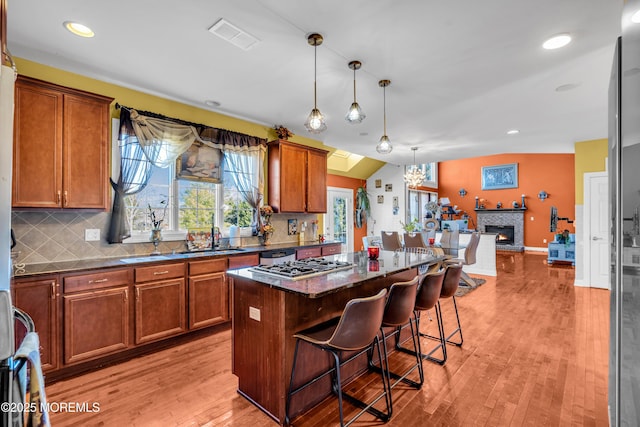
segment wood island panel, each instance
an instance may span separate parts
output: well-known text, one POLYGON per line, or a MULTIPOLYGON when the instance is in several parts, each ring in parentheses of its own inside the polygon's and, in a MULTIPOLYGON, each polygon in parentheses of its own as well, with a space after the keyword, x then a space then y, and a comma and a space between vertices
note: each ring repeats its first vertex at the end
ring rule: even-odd
MULTIPOLYGON (((381 288, 388 288, 393 282, 411 280, 417 273, 417 268, 409 268, 393 274, 379 276, 353 287, 348 287, 317 298, 309 298, 300 293, 288 292, 259 283, 247 278, 238 276, 234 277, 233 332, 233 373, 239 377, 238 391, 259 407, 280 424, 284 423, 286 399, 291 371, 295 341, 293 334, 298 331, 330 319, 340 314, 349 300, 354 298, 375 295, 381 288)), ((326 369, 329 359, 323 353, 305 345, 300 347, 298 355, 299 361, 296 377, 301 382, 326 369)), ((290 416, 294 417, 319 402, 331 393, 329 376, 325 381, 320 381, 296 395, 292 402, 290 416)), ((347 367, 344 373, 346 379, 360 373, 366 369, 366 358, 362 357, 347 367)))

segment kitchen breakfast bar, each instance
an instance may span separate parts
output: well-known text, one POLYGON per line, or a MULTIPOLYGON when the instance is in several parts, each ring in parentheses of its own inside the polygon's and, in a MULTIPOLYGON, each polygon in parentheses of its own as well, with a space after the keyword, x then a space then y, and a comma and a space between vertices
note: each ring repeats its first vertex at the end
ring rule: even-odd
MULTIPOLYGON (((232 285, 232 340, 232 371, 238 378, 238 392, 259 407, 281 425, 285 423, 285 409, 295 345, 294 333, 339 316, 348 301, 354 298, 371 296, 399 281, 407 281, 443 260, 445 256, 399 252, 380 251, 379 260, 370 261, 365 252, 336 255, 324 258, 343 264, 352 264, 351 268, 342 268, 323 274, 317 274, 307 278, 283 278, 251 268, 228 271, 232 285)), ((328 369, 331 360, 323 352, 313 351, 312 346, 300 345, 295 380, 303 382, 328 369)), ((289 415, 292 419, 314 406, 331 394, 331 382, 328 375, 296 395, 292 400, 289 415)), ((366 370, 366 356, 362 356, 341 370, 343 378, 355 378, 366 370)))

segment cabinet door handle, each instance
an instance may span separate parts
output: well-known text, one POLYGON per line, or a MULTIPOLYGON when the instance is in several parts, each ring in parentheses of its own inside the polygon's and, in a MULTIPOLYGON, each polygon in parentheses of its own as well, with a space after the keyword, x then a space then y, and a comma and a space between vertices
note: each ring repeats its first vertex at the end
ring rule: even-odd
POLYGON ((125 289, 124 292, 124 300, 125 302, 128 301, 128 289, 125 289))
POLYGON ((140 297, 140 292, 139 288, 136 288, 136 301, 138 301, 140 297))
POLYGON ((57 192, 56 203, 58 206, 61 202, 61 191, 59 190, 57 192))
POLYGON ((54 300, 55 300, 56 296, 56 284, 55 282, 51 282, 51 299, 54 300))
POLYGON ((162 275, 167 274, 170 272, 167 270, 163 271, 156 271, 152 274, 157 275, 162 275))
POLYGON ((63 206, 67 206, 68 204, 68 193, 65 189, 64 193, 64 197, 63 206))
POLYGON ((604 239, 596 236, 593 236, 592 239, 593 241, 602 240, 604 239))
POLYGON ((88 282, 89 284, 102 283, 108 282, 108 279, 106 278, 102 278, 104 279, 91 280, 88 282))

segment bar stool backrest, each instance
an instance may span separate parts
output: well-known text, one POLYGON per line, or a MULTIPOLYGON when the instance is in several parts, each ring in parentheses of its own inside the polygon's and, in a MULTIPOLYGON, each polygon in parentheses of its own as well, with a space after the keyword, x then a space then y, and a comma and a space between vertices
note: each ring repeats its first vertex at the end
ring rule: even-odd
POLYGON ((462 271, 462 264, 451 264, 446 267, 443 281, 442 290, 440 296, 441 298, 445 298, 452 297, 457 290, 460 282, 462 271))
POLYGON ((402 245, 398 231, 387 232, 383 231, 381 233, 382 242, 382 246, 384 250, 396 251, 402 249, 402 245))
POLYGON ((331 337, 327 342, 327 346, 342 350, 360 350, 370 345, 378 333, 381 326, 385 308, 385 297, 387 293, 387 289, 382 289, 378 294, 370 297, 352 299, 347 304, 331 337))
POLYGON ((405 248, 414 247, 424 247, 428 246, 424 242, 422 234, 418 232, 415 233, 404 233, 404 246, 405 248))
POLYGON ((428 310, 434 308, 440 297, 442 289, 445 272, 445 268, 435 272, 425 274, 422 278, 418 291, 415 303, 415 310, 428 310))
POLYGON ((416 298, 419 276, 416 276, 413 280, 405 282, 395 282, 390 288, 385 307, 382 326, 401 326, 407 323, 413 313, 416 298))

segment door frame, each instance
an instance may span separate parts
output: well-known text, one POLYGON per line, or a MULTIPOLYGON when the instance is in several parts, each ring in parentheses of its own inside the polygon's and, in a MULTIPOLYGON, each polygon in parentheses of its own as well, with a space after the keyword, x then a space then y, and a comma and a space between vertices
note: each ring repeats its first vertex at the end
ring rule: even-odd
POLYGON ((582 264, 583 280, 583 285, 581 286, 591 287, 591 270, 590 266, 591 254, 591 219, 592 203, 590 194, 591 178, 608 178, 608 171, 603 171, 601 172, 589 172, 583 174, 583 221, 582 232, 584 245, 583 246, 583 260, 582 264))
POLYGON ((352 206, 353 206, 354 195, 355 191, 351 188, 335 187, 327 187, 327 212, 323 220, 323 225, 325 228, 329 225, 328 216, 332 214, 332 202, 330 196, 331 191, 349 194, 347 204, 347 221, 346 228, 348 235, 346 246, 342 248, 344 253, 348 253, 353 252, 354 248, 353 212, 352 206))

